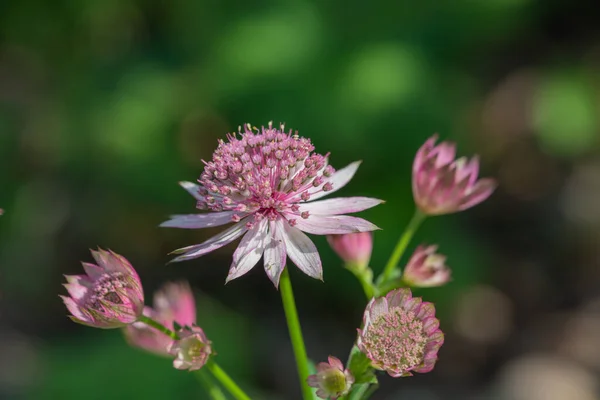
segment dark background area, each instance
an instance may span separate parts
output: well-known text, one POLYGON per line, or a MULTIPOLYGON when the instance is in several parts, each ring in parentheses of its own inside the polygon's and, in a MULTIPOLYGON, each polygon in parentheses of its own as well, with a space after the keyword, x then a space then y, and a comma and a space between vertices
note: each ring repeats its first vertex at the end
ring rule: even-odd
MULTIPOLYGON (((101 331, 70 323, 58 294, 64 294, 62 274, 81 273, 80 260, 91 261, 88 248, 107 247, 127 257, 140 273, 148 299, 165 280, 188 279, 198 296, 199 322, 215 345, 219 363, 258 399, 299 399, 294 362, 279 297, 260 267, 224 287, 233 245, 187 263, 166 265, 171 250, 201 241, 218 231, 158 229, 170 213, 193 213, 195 202, 176 182, 196 179, 220 138, 247 121, 259 126, 273 119, 312 139, 320 153, 331 152, 331 162, 337 169, 359 158, 364 161, 353 182, 336 194, 374 196, 388 202, 361 214, 384 229, 376 233, 372 267, 379 272, 413 211, 409 172, 416 149, 434 132, 459 143, 459 155, 480 154, 484 175, 497 177, 500 187, 490 200, 467 212, 428 220, 408 251, 421 242, 438 243, 453 270, 453 282, 446 287, 416 292, 435 304, 447 339, 434 372, 400 380, 382 376, 382 388, 373 399, 476 399, 525 400, 600 399, 600 138, 600 12, 595 1, 473 0, 402 2, 329 1, 257 1, 5 0, 0 2, 0 207, 6 210, 0 221, 0 397, 12 399, 126 399, 205 398, 193 374, 173 370, 170 362, 128 347, 119 331, 101 331)), ((314 237, 324 262, 325 284, 291 271, 310 357, 318 362, 330 354, 346 359, 364 308, 360 286, 320 237, 314 237)))

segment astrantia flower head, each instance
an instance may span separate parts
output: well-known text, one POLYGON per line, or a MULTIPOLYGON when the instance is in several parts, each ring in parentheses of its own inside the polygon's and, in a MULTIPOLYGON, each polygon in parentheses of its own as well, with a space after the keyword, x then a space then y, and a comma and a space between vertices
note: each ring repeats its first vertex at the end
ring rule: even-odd
MULTIPOLYGON (((154 298, 154 308, 144 307, 143 315, 159 322, 169 329, 174 330, 174 321, 180 326, 193 326, 196 322, 196 310, 194 297, 190 287, 187 283, 168 283, 155 293, 154 298)), ((173 341, 171 337, 142 322, 135 322, 125 328, 125 334, 128 342, 132 345, 160 355, 169 356, 169 347, 173 341)))
POLYGON ((68 290, 70 297, 60 296, 71 313, 70 319, 78 323, 99 328, 118 328, 135 322, 143 312, 144 300, 142 286, 136 271, 124 257, 113 252, 100 250, 91 252, 98 265, 82 263, 87 275, 66 276, 68 283, 64 285, 68 290))
POLYGON ((322 279, 322 266, 316 247, 303 232, 322 235, 371 231, 379 228, 368 221, 342 214, 358 212, 380 204, 381 200, 362 197, 338 198, 319 201, 314 201, 341 188, 349 182, 359 166, 358 161, 336 172, 328 163, 328 155, 313 153, 314 147, 309 139, 300 137, 292 132, 284 133, 284 125, 277 129, 270 122, 267 128, 257 129, 247 125, 236 134, 227 135, 228 142, 220 141, 211 161, 206 162, 198 185, 186 182, 180 184, 197 199, 197 208, 210 211, 204 214, 176 215, 160 226, 183 228, 201 228, 218 226, 233 223, 229 228, 201 244, 180 249, 175 252, 184 253, 173 261, 179 261, 197 258, 227 244, 244 235, 234 255, 227 282, 245 274, 264 256, 264 269, 276 287, 286 262, 286 255, 305 273, 313 278, 322 279))
POLYGON ((433 135, 417 152, 413 165, 413 173, 412 182, 414 199, 421 212, 427 215, 439 215, 452 213, 465 210, 480 203, 489 197, 496 187, 495 180, 487 178, 478 180, 479 164, 478 157, 473 157, 470 161, 465 157, 455 160, 455 143, 443 142, 436 146, 437 135, 433 135))
POLYGON ((369 232, 361 232, 359 233, 355 233, 340 235, 328 235, 327 240, 334 251, 347 263, 360 268, 368 266, 372 251, 373 243, 372 234, 369 232))
POLYGON ((354 381, 354 377, 349 370, 345 369, 341 361, 337 357, 329 356, 328 361, 319 363, 316 367, 317 373, 308 377, 307 381, 310 387, 318 388, 316 393, 319 398, 335 400, 339 397, 344 396, 349 392, 354 381))
POLYGON ((444 336, 439 327, 439 322, 435 317, 435 309, 432 303, 422 302, 421 298, 413 298, 410 289, 403 288, 390 291, 385 297, 373 298, 367 306, 363 320, 363 328, 359 332, 357 346, 371 361, 371 365, 377 369, 386 371, 392 377, 410 376, 413 372, 424 373, 432 370, 437 359, 437 354, 444 341, 444 336))
POLYGON ((197 326, 182 329, 178 333, 180 339, 171 343, 169 350, 170 354, 176 356, 173 364, 176 369, 184 370, 186 369, 192 371, 197 370, 204 366, 212 353, 211 344, 201 328, 197 326))
POLYGON ((432 287, 444 285, 449 281, 451 272, 445 263, 447 257, 436 253, 438 247, 433 245, 431 246, 419 246, 412 255, 403 273, 403 280, 410 285, 416 287, 432 287))

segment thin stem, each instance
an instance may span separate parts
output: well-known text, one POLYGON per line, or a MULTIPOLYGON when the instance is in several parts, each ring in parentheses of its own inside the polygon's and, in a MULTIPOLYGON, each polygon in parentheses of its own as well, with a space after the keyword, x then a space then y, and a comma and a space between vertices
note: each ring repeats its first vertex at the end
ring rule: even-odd
POLYGON ((205 366, 213 375, 227 390, 236 400, 251 400, 249 396, 236 384, 224 370, 213 361, 209 360, 205 366))
POLYGON ((196 375, 201 383, 205 388, 209 395, 212 400, 228 400, 224 394, 219 386, 215 384, 215 383, 205 369, 201 369, 196 371, 196 375))
POLYGON ((165 326, 149 317, 143 315, 139 317, 138 321, 146 324, 156 329, 172 338, 173 339, 178 341, 179 337, 176 333, 165 327, 165 326))
POLYGON ((391 278, 393 272, 416 231, 424 220, 426 216, 417 208, 413 216, 405 230, 401 236, 387 264, 386 265, 382 275, 382 284, 391 278))
MULTIPOLYGON (((214 376, 229 392, 236 400, 251 400, 249 396, 245 394, 241 388, 230 378, 228 374, 213 361, 209 360, 205 366, 214 376)), ((138 320, 166 334, 175 340, 179 340, 180 339, 176 332, 170 330, 160 323, 148 317, 142 315, 138 320)), ((217 386, 216 389, 220 389, 217 386)))
POLYGON ((309 371, 308 361, 304 342, 300 325, 289 275, 288 269, 286 266, 282 273, 280 281, 280 289, 283 306, 290 336, 297 365, 297 369, 304 400, 312 400, 313 396, 312 391, 307 382, 309 371))
POLYGON ((369 301, 374 295, 374 289, 372 281, 372 271, 368 267, 362 270, 357 268, 352 264, 348 263, 345 268, 352 272, 359 281, 362 287, 366 297, 369 301))

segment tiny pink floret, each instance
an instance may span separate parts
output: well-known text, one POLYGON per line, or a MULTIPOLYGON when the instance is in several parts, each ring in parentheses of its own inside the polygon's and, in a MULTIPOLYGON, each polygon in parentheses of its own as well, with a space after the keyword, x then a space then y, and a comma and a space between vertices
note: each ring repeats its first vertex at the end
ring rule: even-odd
POLYGON ((144 300, 142 285, 136 272, 129 262, 122 256, 113 252, 99 249, 91 252, 98 265, 82 263, 87 275, 66 276, 68 283, 64 285, 69 292, 69 296, 61 296, 71 315, 69 316, 74 322, 93 327, 109 329, 122 327, 134 323, 143 312, 144 300))
POLYGON ((434 287, 444 285, 450 281, 451 271, 446 264, 446 256, 436 253, 438 247, 434 245, 428 246, 421 245, 415 250, 403 272, 403 280, 412 287, 434 287))
POLYGON ((439 321, 435 317, 435 309, 432 303, 422 302, 421 298, 413 298, 410 289, 400 288, 389 292, 385 297, 373 298, 366 307, 363 319, 363 327, 359 332, 357 347, 371 360, 371 364, 374 368, 385 371, 392 377, 410 376, 413 372, 424 373, 432 370, 437 360, 437 354, 444 341, 444 336, 439 327, 439 321))
POLYGON ((316 154, 310 140, 290 131, 286 134, 283 124, 277 129, 271 123, 259 130, 247 124, 236 133, 229 134, 226 141, 221 140, 210 161, 206 162, 198 184, 187 182, 180 183, 196 200, 198 209, 210 211, 202 214, 174 215, 160 226, 193 229, 220 226, 233 223, 230 227, 203 243, 176 250, 180 255, 172 261, 181 261, 196 258, 215 250, 243 236, 234 254, 227 281, 237 278, 245 274, 264 257, 264 269, 276 287, 288 257, 306 274, 317 279, 322 279, 322 264, 317 250, 313 242, 304 233, 327 235, 373 231, 379 228, 366 220, 344 214, 362 211, 380 204, 381 200, 364 197, 337 198, 315 201, 344 187, 354 175, 360 163, 355 162, 337 172, 328 162, 328 155, 316 154))
POLYGON ((496 181, 490 178, 478 179, 479 165, 478 157, 473 157, 470 161, 466 158, 455 159, 455 143, 442 142, 436 146, 437 135, 433 135, 418 151, 413 164, 412 182, 414 199, 421 212, 427 215, 442 215, 462 211, 472 207, 484 201, 492 194, 496 187, 496 181))
POLYGON ((172 343, 169 349, 169 354, 176 356, 172 364, 176 369, 193 371, 201 368, 205 365, 212 353, 211 344, 201 328, 197 326, 185 328, 177 332, 180 338, 172 343))
MULTIPOLYGON (((145 306, 143 314, 147 317, 151 318, 159 322, 169 329, 174 330, 176 322, 179 326, 193 326, 196 322, 196 308, 194 296, 189 284, 182 282, 178 283, 168 283, 155 293, 154 297, 153 308, 145 306)), ((142 322, 135 322, 125 328, 125 335, 128 342, 133 346, 138 347, 158 355, 169 356, 169 349, 173 340, 171 337, 142 322)))
POLYGON ((328 361, 319 363, 316 367, 317 373, 308 377, 307 381, 310 387, 317 388, 316 394, 319 398, 336 400, 338 398, 348 394, 354 382, 354 377, 348 369, 345 369, 343 364, 337 357, 329 356, 328 361))

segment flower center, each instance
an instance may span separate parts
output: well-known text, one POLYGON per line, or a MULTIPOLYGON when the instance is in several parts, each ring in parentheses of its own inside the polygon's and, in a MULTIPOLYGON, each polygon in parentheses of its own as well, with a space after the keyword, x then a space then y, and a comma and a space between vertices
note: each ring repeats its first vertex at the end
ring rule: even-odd
POLYGON ((414 312, 408 312, 399 307, 395 307, 388 313, 380 316, 371 323, 364 337, 365 346, 371 351, 373 357, 376 361, 387 369, 392 369, 407 372, 422 363, 424 358, 424 349, 427 341, 427 337, 423 329, 423 324, 421 320, 417 318, 414 312))
POLYGON ((282 212, 296 213, 292 206, 301 201, 307 201, 312 194, 333 189, 332 185, 325 180, 333 174, 334 169, 327 165, 327 155, 313 154, 314 147, 309 139, 283 132, 284 126, 276 130, 270 123, 267 128, 260 130, 246 126, 236 134, 228 134, 228 142, 220 141, 211 161, 205 163, 205 168, 199 180, 201 187, 198 208, 216 211, 239 211, 232 219, 235 223, 248 214, 255 214, 255 221, 262 218, 277 219, 282 212))
POLYGON ((125 289, 132 288, 125 274, 121 272, 115 272, 103 275, 99 279, 95 281, 93 288, 90 295, 86 301, 86 305, 90 308, 99 311, 103 311, 103 303, 108 302, 114 304, 124 304, 123 297, 125 289))

